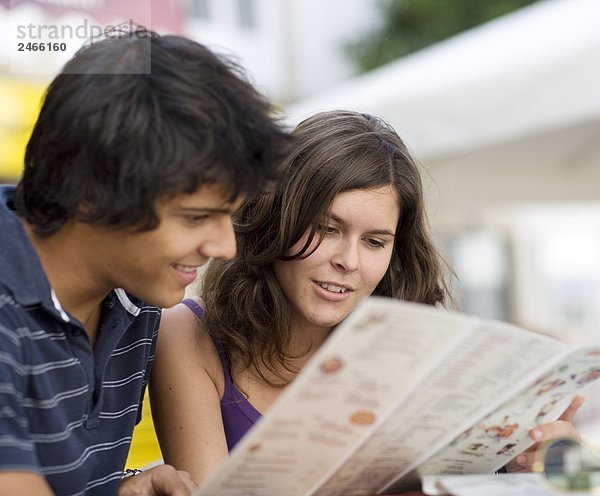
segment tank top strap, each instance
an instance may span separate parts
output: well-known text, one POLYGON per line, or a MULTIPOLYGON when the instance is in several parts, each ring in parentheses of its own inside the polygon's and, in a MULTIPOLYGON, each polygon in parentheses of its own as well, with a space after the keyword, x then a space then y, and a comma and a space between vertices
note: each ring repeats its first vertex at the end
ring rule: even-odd
POLYGON ((202 317, 204 313, 204 310, 195 300, 191 299, 185 299, 181 301, 181 303, 188 307, 198 318, 202 317))

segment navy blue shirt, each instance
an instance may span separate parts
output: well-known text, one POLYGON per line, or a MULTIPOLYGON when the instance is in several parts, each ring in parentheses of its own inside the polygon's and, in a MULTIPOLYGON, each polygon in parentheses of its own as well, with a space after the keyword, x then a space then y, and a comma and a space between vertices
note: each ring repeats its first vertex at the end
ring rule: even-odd
POLYGON ((128 451, 154 354, 160 310, 145 305, 120 289, 113 290, 103 302, 97 339, 94 349, 82 324, 62 308, 50 286, 28 237, 11 206, 14 190, 13 186, 0 186, 0 471, 32 471, 43 475, 57 495, 89 494, 108 495, 116 493, 128 451))

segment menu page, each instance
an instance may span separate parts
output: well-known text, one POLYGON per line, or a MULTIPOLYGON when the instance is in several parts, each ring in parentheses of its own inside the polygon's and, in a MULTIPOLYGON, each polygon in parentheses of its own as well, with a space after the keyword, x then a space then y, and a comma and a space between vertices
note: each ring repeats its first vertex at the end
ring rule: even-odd
MULTIPOLYGON (((237 446, 228 462, 200 489, 198 496, 271 495, 368 495, 389 488, 405 474, 413 474, 415 469, 520 391, 546 377, 553 383, 552 367, 567 354, 569 347, 561 341, 498 322, 485 321, 430 307, 381 298, 368 298, 332 335, 264 417, 237 446)), ((577 359, 582 377, 587 377, 583 369, 598 360, 596 356, 581 362, 577 359)), ((453 460, 436 459, 443 465, 434 469, 452 471, 453 460)), ((555 398, 554 407, 544 406, 545 415, 561 409, 560 399, 555 398)), ((512 447, 507 442, 494 452, 508 456, 512 447)), ((503 419, 505 429, 500 437, 514 428, 512 418, 503 419)))
POLYGON ((287 388, 265 417, 244 437, 225 464, 200 490, 198 496, 262 495, 292 496, 308 494, 323 480, 376 429, 402 399, 412 393, 421 378, 425 377, 436 365, 439 357, 448 353, 470 331, 468 318, 428 307, 379 298, 370 298, 353 312, 317 352, 291 386, 287 388))
MULTIPOLYGON (((471 332, 450 354, 444 356, 412 392, 408 394, 376 431, 315 494, 319 496, 365 495, 377 493, 433 455, 451 441, 461 432, 495 408, 514 393, 520 383, 523 387, 539 373, 540 366, 558 358, 566 345, 557 340, 501 323, 477 321, 471 332)), ((429 322, 430 330, 437 324, 445 326, 445 322, 429 322)))
POLYGON ((449 446, 418 469, 422 475, 464 474, 485 473, 503 466, 515 456, 533 444, 527 432, 537 425, 556 420, 568 406, 574 395, 590 385, 600 378, 600 345, 575 349, 546 373, 537 378, 527 388, 480 421, 454 439, 449 446))

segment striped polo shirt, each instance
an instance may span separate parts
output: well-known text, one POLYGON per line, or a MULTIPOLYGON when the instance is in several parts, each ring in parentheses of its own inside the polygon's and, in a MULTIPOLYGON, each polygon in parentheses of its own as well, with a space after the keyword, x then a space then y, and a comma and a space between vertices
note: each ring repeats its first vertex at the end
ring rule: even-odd
POLYGON ((114 290, 104 299, 96 345, 92 349, 87 333, 79 321, 63 310, 50 287, 37 256, 11 206, 14 187, 0 185, 0 471, 30 471, 42 474, 57 495, 111 495, 116 493, 147 382, 154 353, 160 310, 144 305, 121 289, 114 290))

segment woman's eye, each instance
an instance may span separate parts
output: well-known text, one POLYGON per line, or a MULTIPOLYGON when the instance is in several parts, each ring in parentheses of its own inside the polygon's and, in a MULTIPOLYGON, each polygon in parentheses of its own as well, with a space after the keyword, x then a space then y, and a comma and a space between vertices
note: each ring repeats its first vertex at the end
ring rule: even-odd
POLYGON ((366 238, 365 240, 367 244, 371 247, 376 248, 383 248, 385 245, 385 243, 379 240, 371 238, 366 238))
POLYGON ((319 225, 319 230, 320 230, 326 234, 336 234, 338 231, 335 227, 331 226, 323 225, 319 225))

